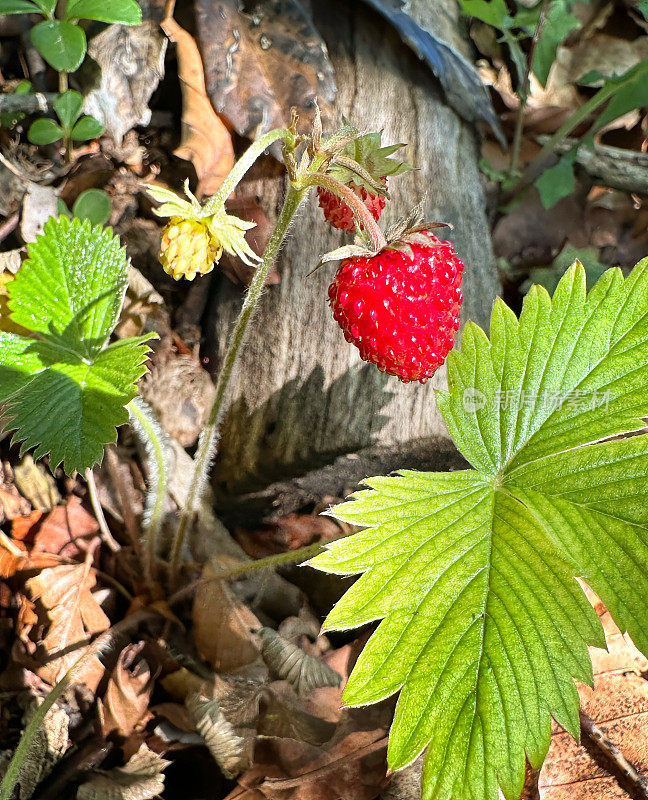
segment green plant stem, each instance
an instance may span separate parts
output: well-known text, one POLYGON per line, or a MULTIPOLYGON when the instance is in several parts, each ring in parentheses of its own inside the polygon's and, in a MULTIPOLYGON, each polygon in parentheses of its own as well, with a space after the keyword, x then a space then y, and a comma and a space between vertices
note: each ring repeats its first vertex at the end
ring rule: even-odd
POLYGON ((68 90, 68 73, 64 71, 58 72, 58 81, 59 93, 62 94, 68 90))
POLYGON ((143 441, 149 461, 149 486, 147 494, 143 533, 145 538, 144 559, 145 578, 150 589, 157 584, 157 575, 156 564, 158 543, 166 508, 167 490, 167 467, 163 434, 150 409, 142 398, 137 397, 127 405, 134 430, 143 441))
POLYGON ((0 800, 11 800, 15 786, 20 777, 20 771, 28 755, 36 735, 41 729, 46 716, 58 698, 66 691, 93 656, 106 651, 114 642, 117 637, 137 626, 146 617, 152 612, 143 610, 126 618, 99 636, 86 650, 83 654, 70 668, 44 699, 25 728, 0 785, 0 800))
POLYGON ((355 192, 336 179, 324 173, 316 172, 306 174, 301 180, 301 186, 320 186, 332 192, 343 200, 349 206, 353 213, 359 228, 364 229, 370 236, 377 250, 384 248, 387 244, 384 234, 371 213, 355 192))
POLYGON ((530 92, 530 77, 536 49, 546 21, 548 5, 548 0, 542 0, 538 22, 532 40, 527 60, 525 72, 520 91, 520 102, 517 110, 509 168, 509 174, 512 178, 518 170, 524 121, 524 115, 530 92))
POLYGON ((168 604, 172 606, 191 594, 201 586, 215 580, 229 580, 249 573, 293 563, 304 561, 312 556, 319 554, 325 547, 320 541, 297 549, 255 560, 246 561, 234 567, 220 571, 211 578, 201 578, 189 584, 173 594, 169 599, 168 604))
POLYGON ((280 128, 271 131, 267 134, 254 142, 250 146, 236 163, 215 195, 205 204, 204 209, 206 213, 214 213, 232 193, 240 181, 255 162, 274 142, 283 139, 290 150, 295 148, 296 138, 293 132, 286 128, 280 128))
POLYGON ((108 525, 100 502, 92 468, 87 468, 85 475, 91 503, 100 531, 101 538, 111 551, 116 553, 120 551, 121 547, 112 535, 108 525))
POLYGON ((213 403, 206 424, 201 433, 194 461, 194 469, 185 504, 180 514, 178 526, 173 540, 170 563, 170 579, 172 587, 176 583, 180 566, 182 547, 188 529, 193 520, 206 483, 224 411, 224 399, 238 353, 244 339, 248 325, 264 289, 269 271, 297 210, 306 196, 307 187, 298 188, 290 184, 281 212, 274 230, 266 246, 262 260, 256 269, 246 294, 244 302, 230 337, 221 369, 218 376, 213 403))
POLYGON ((541 150, 529 163, 524 174, 511 189, 511 193, 516 193, 529 184, 554 150, 576 127, 608 100, 618 91, 626 86, 628 82, 637 78, 637 73, 635 72, 625 81, 619 80, 605 85, 582 106, 546 141, 541 150))

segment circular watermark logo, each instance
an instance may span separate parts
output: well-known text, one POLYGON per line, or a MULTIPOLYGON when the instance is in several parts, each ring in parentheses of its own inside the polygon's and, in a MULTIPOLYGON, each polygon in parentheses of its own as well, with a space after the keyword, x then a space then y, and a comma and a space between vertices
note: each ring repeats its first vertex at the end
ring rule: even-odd
POLYGON ((469 412, 474 412, 483 408, 486 404, 486 395, 478 389, 472 387, 464 390, 462 400, 464 411, 469 412))

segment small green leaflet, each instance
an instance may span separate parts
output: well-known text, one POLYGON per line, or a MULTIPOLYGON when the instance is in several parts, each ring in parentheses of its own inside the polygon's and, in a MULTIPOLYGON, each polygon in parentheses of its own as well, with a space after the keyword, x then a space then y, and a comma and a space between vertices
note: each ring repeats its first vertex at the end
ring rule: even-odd
POLYGON ((22 442, 22 449, 35 448, 35 458, 50 454, 52 468, 62 462, 67 473, 87 468, 101 460, 104 445, 115 440, 117 426, 128 421, 125 405, 137 394, 135 383, 144 373, 150 335, 107 343, 119 317, 127 282, 128 261, 125 252, 110 230, 91 226, 89 222, 62 216, 48 220, 41 236, 29 246, 29 256, 8 288, 10 316, 8 321, 0 320, 0 402, 8 404, 7 427, 15 431, 13 440, 22 442))
POLYGON ((580 27, 580 23, 577 17, 570 11, 571 3, 564 0, 554 0, 550 3, 535 50, 532 67, 534 73, 541 84, 545 86, 550 70, 556 59, 557 50, 560 45, 572 31, 580 27))
POLYGON ((507 798, 517 798, 523 789, 526 756, 538 768, 549 749, 551 716, 576 737, 579 733, 579 698, 573 679, 591 684, 593 674, 587 646, 606 646, 601 625, 575 577, 582 578, 598 593, 619 626, 648 655, 648 436, 642 435, 614 441, 611 437, 642 429, 648 412, 648 260, 643 260, 625 280, 618 269, 608 270, 587 294, 585 269, 577 263, 564 274, 552 298, 537 285, 527 295, 519 320, 501 300, 495 304, 489 337, 472 322, 464 330, 461 350, 448 356, 448 392, 438 392, 438 405, 459 449, 476 469, 449 473, 402 472, 399 476, 368 479, 368 489, 330 511, 331 515, 365 529, 332 545, 309 563, 320 569, 341 575, 362 574, 325 620, 327 629, 348 629, 379 621, 349 680, 343 699, 351 706, 370 704, 400 691, 387 756, 393 770, 405 766, 427 748, 423 777, 423 800, 498 800, 498 786, 507 798))

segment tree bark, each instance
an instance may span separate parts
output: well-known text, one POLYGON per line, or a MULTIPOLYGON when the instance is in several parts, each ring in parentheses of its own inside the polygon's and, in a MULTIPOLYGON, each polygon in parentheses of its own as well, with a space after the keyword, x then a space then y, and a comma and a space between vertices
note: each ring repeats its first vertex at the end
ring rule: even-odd
MULTIPOLYGON (((328 227, 312 195, 299 217, 277 263, 281 284, 267 288, 231 383, 231 402, 214 471, 214 489, 222 507, 244 503, 246 495, 281 480, 285 499, 285 481, 331 462, 339 456, 379 446, 384 468, 406 467, 410 442, 420 464, 420 438, 436 441, 449 437, 435 404, 434 389, 446 386, 445 368, 426 384, 402 384, 360 360, 357 349, 346 343, 330 312, 326 290, 336 267, 328 264, 307 277, 322 254, 344 243, 345 237, 328 227), (390 463, 390 448, 399 462, 390 463)), ((435 78, 383 20, 361 4, 332 0, 315 0, 312 5, 315 22, 327 43, 338 81, 337 109, 362 130, 384 129, 384 142, 406 142, 405 155, 418 169, 390 181, 391 200, 382 219, 391 222, 406 213, 422 199, 427 219, 452 223, 454 230, 448 233, 465 265, 463 316, 486 325, 498 286, 478 166, 478 141, 474 130, 446 105, 435 78)), ((227 336, 241 304, 242 292, 224 278, 217 279, 208 314, 208 354, 216 368, 223 355, 227 336)), ((407 8, 421 25, 431 20, 448 43, 468 55, 468 45, 459 32, 455 0, 412 0, 407 8)), ((285 191, 283 179, 271 178, 252 183, 265 209, 276 213, 285 191)), ((428 464, 448 467, 447 447, 430 447, 428 464)), ((331 475, 329 492, 341 488, 331 475)), ((264 492, 268 508, 272 508, 272 492, 264 492)), ((363 478, 361 458, 355 480, 363 478)))

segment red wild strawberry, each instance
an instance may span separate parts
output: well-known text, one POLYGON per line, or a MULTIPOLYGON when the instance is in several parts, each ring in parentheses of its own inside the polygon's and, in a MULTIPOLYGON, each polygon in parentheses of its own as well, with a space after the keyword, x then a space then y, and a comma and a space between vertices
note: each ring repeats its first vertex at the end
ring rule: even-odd
POLYGON ((357 346, 363 359, 376 364, 381 371, 397 376, 402 382, 419 381, 424 384, 444 362, 453 345, 459 325, 459 314, 462 301, 461 284, 464 266, 449 242, 442 241, 429 230, 422 227, 413 233, 400 237, 400 241, 374 254, 352 256, 341 261, 333 283, 329 286, 329 296, 335 319, 341 327, 348 342, 357 346))
MULTIPOLYGON (((350 232, 356 232, 356 222, 352 211, 346 203, 332 192, 322 187, 318 187, 319 206, 323 209, 325 218, 333 227, 350 232)), ((372 189, 352 182, 347 184, 362 201, 371 213, 375 220, 378 220, 386 204, 386 197, 374 193, 372 189)), ((382 177, 381 181, 386 189, 387 183, 387 177, 382 177)))
MULTIPOLYGON (((404 145, 398 144, 381 147, 381 132, 355 135, 340 152, 336 153, 326 170, 327 174, 354 191, 367 207, 377 221, 385 206, 387 194, 387 176, 397 175, 412 168, 403 161, 390 157, 404 145)), ((356 222, 349 206, 332 192, 322 187, 318 187, 319 205, 323 210, 325 217, 333 227, 351 232, 356 231, 356 222)))

